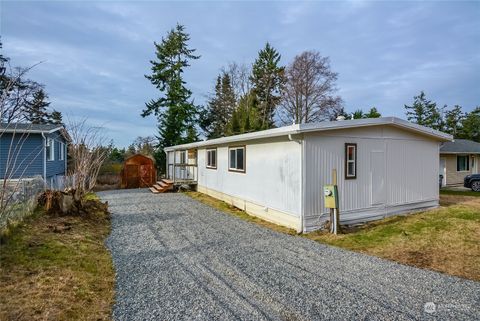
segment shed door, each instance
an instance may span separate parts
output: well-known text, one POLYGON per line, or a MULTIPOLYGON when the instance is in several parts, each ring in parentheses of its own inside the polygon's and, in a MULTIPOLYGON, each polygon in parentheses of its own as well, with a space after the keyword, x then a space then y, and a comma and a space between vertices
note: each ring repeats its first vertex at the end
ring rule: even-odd
POLYGON ((138 188, 140 184, 139 171, 139 166, 137 165, 126 165, 126 174, 127 184, 126 188, 138 188))
POLYGON ((370 166, 371 180, 371 205, 380 205, 385 203, 386 199, 385 169, 385 157, 383 151, 371 151, 371 162, 370 166))
POLYGON ((143 164, 139 166, 139 182, 139 187, 146 188, 144 187, 148 187, 152 185, 151 179, 152 175, 152 166, 147 164, 143 164))

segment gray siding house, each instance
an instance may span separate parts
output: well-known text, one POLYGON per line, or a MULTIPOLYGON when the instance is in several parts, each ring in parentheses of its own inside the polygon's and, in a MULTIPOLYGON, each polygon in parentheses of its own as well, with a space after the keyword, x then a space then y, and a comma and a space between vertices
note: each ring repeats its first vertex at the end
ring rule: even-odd
POLYGON ((68 134, 62 125, 48 124, 0 124, 0 179, 23 179, 31 177, 40 176, 43 178, 47 186, 58 188, 63 186, 64 179, 67 169, 67 144, 69 140, 68 134))

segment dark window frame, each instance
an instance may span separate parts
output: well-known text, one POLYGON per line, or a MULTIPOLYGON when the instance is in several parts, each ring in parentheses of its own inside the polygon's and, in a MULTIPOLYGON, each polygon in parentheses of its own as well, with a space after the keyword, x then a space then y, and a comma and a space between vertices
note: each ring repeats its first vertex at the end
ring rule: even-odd
POLYGON ((352 179, 356 179, 357 177, 357 144, 355 143, 345 143, 345 175, 344 175, 346 180, 352 179), (354 175, 349 175, 348 170, 348 164, 353 161, 349 161, 348 156, 348 151, 349 147, 354 147, 354 158, 353 162, 354 166, 354 175))
POLYGON ((211 169, 217 169, 218 159, 218 152, 217 148, 207 148, 205 152, 206 157, 205 158, 206 168, 211 169), (215 166, 212 166, 208 164, 208 158, 209 152, 213 152, 211 151, 215 151, 215 166))
MULTIPOLYGON (((240 145, 236 146, 229 146, 228 149, 228 170, 229 172, 242 173, 246 173, 246 145, 240 145), (243 169, 238 169, 232 168, 230 167, 231 161, 231 155, 230 151, 234 149, 236 150, 239 149, 243 149, 243 169)), ((235 152, 235 157, 237 157, 236 154, 235 152)))
POLYGON ((456 158, 456 168, 457 172, 469 172, 470 170, 470 156, 468 155, 457 155, 456 158), (459 157, 464 157, 466 160, 466 169, 462 170, 460 170, 459 163, 459 157))

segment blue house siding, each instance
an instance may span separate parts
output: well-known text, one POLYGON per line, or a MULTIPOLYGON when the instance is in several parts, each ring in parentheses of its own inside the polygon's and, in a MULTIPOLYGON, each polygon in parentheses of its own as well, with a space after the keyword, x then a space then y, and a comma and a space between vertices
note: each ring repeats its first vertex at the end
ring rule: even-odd
POLYGON ((43 176, 43 138, 41 134, 3 133, 0 138, 0 178, 13 178, 30 177, 39 175, 43 176))
MULTIPOLYGON (((47 178, 49 178, 58 175, 65 175, 66 167, 65 169, 66 164, 65 159, 61 160, 60 158, 61 152, 60 150, 63 142, 63 148, 66 148, 65 140, 61 134, 57 132, 45 136, 54 140, 54 160, 47 160, 46 164, 46 174, 47 178)), ((67 156, 66 150, 64 150, 64 156, 67 156)))
MULTIPOLYGON (((25 134, 27 133, 3 133, 0 138, 0 179, 9 178, 13 179, 20 178, 24 178, 44 175, 44 161, 45 157, 44 150, 44 139, 41 134, 33 133, 25 134)), ((48 183, 56 182, 57 176, 64 176, 66 173, 66 164, 67 150, 65 138, 58 132, 50 134, 45 134, 45 137, 53 139, 54 143, 54 159, 46 161, 46 179, 48 183), (61 148, 64 148, 64 159, 60 160, 61 154, 61 148)))

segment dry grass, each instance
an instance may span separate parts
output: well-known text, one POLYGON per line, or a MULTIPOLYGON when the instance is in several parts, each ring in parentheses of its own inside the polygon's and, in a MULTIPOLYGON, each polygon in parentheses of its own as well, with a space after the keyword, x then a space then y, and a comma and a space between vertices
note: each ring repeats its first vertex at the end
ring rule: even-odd
MULTIPOLYGON (((301 235, 305 237, 323 243, 392 260, 400 263, 433 270, 474 280, 480 281, 480 197, 457 195, 441 195, 441 208, 405 216, 395 216, 368 224, 352 229, 344 229, 344 234, 334 235, 323 232, 315 232, 301 235)), ((279 226, 251 216, 223 202, 203 194, 191 192, 188 195, 204 203, 247 220, 280 232, 295 234, 295 231, 279 226)))
POLYGON ((292 235, 296 235, 297 233, 295 230, 272 223, 259 218, 248 214, 244 211, 237 208, 227 203, 214 198, 205 194, 198 192, 185 192, 185 194, 201 202, 210 206, 238 217, 244 220, 249 221, 276 231, 287 234, 292 235))
POLYGON ((86 218, 69 216, 59 217, 48 216, 38 211, 34 215, 18 226, 1 245, 0 260, 0 320, 111 320, 111 310, 114 294, 114 273, 110 255, 104 245, 104 241, 110 230, 109 213, 97 213, 86 218))

